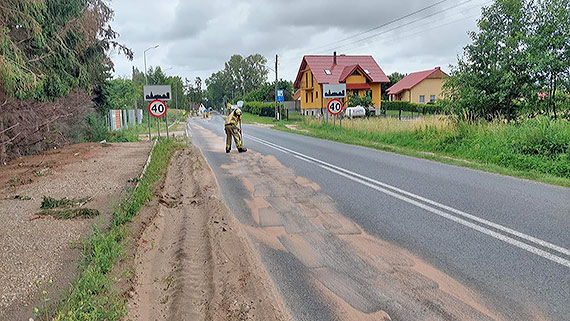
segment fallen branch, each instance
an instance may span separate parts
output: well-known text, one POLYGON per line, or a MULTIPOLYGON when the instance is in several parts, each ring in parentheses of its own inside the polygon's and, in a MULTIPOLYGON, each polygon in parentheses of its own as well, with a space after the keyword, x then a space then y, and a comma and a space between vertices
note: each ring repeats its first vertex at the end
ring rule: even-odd
POLYGON ((16 124, 0 132, 0 136, 1 135, 10 130, 18 126, 19 124, 20 126, 20 123, 16 123, 16 124))
POLYGON ((7 141, 5 142, 0 142, 0 146, 2 146, 10 144, 19 136, 21 136, 19 135, 23 133, 21 132, 19 132, 19 133, 7 141))

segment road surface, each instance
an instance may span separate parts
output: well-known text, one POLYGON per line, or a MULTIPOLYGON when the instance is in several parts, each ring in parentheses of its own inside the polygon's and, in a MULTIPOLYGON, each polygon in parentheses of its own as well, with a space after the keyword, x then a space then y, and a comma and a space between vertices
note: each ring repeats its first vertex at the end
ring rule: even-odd
POLYGON ((533 182, 350 145, 321 140, 244 124, 244 141, 250 152, 243 154, 224 152, 223 118, 215 116, 211 119, 193 119, 186 125, 190 138, 201 150, 215 173, 228 207, 247 230, 288 309, 296 320, 380 320, 389 316, 394 320, 437 319, 569 320, 570 313, 570 189, 533 182))

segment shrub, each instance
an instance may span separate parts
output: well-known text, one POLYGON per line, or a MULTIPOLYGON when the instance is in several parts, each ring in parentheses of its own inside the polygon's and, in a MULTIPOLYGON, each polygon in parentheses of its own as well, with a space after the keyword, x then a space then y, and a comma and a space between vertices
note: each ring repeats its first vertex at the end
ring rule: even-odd
POLYGON ((91 142, 96 142, 104 140, 109 139, 110 132, 103 118, 98 114, 94 112, 88 115, 87 120, 88 128, 86 132, 85 140, 91 142))
MULTIPOLYGON (((241 108, 243 112, 245 112, 261 116, 268 117, 275 117, 275 103, 253 102, 245 102, 242 108, 241 108)), ((279 104, 280 113, 284 116, 286 112, 283 104, 279 104)))

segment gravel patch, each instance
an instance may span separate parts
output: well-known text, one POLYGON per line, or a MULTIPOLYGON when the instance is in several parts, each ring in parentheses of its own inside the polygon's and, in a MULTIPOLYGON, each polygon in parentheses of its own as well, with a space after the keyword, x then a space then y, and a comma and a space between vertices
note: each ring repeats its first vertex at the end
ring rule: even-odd
MULTIPOLYGON (((2 190, 3 199, 0 199, 0 320, 28 320, 32 315, 33 307, 39 305, 41 290, 47 290, 49 298, 55 302, 75 278, 79 259, 79 245, 83 236, 87 236, 94 223, 104 226, 109 222, 110 214, 123 195, 126 187, 133 184, 132 180, 139 176, 146 161, 151 147, 150 142, 112 144, 108 148, 97 144, 84 144, 67 146, 64 152, 15 160, 21 164, 32 163, 41 159, 42 167, 49 164, 45 175, 36 177, 25 185, 7 186, 2 190), (96 218, 85 219, 57 220, 49 217, 45 218, 33 219, 35 214, 39 211, 43 196, 76 198, 93 197, 84 207, 100 210, 102 215, 96 218), (16 195, 30 196, 33 200, 17 200, 12 198, 16 195), (48 280, 53 280, 53 285, 47 287, 48 280), (35 285, 38 280, 42 284, 39 288, 35 285)), ((19 177, 18 167, 6 166, 2 169, 4 177, 19 177), (13 175, 5 172, 14 168, 13 175)))

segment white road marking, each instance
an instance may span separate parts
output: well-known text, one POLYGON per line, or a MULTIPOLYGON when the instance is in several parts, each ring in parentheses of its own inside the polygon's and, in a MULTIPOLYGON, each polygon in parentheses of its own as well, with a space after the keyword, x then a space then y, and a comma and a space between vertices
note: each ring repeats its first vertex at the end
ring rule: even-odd
POLYGON ((292 154, 294 157, 313 164, 378 191, 396 198, 450 220, 515 246, 564 266, 570 268, 570 261, 568 260, 510 237, 442 211, 440 209, 444 209, 450 212, 496 229, 508 234, 516 236, 527 241, 544 247, 566 255, 570 256, 570 250, 564 248, 490 221, 478 217, 428 199, 412 193, 359 174, 323 161, 281 146, 250 135, 245 135, 249 138, 259 143, 288 154, 292 154), (438 209, 434 207, 418 202, 418 200, 423 202, 441 208, 438 209))

